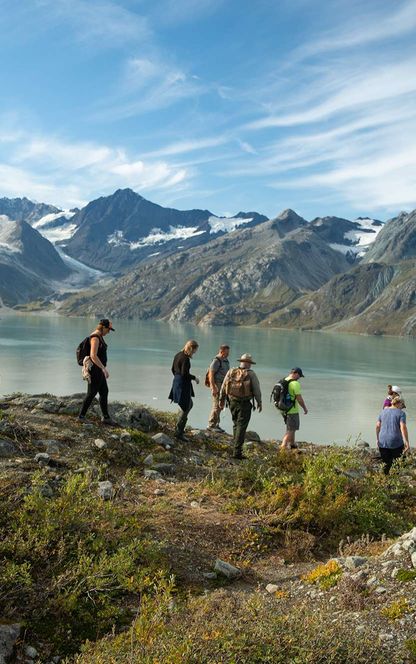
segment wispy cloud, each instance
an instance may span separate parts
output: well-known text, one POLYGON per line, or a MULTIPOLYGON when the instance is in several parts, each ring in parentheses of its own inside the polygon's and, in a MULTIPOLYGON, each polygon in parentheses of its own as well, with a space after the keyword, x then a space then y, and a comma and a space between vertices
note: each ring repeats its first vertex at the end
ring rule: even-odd
POLYGON ((159 159, 140 159, 127 153, 125 149, 90 143, 77 142, 71 143, 56 137, 41 136, 33 137, 26 133, 9 142, 8 163, 0 164, 0 174, 2 174, 2 191, 9 196, 23 191, 29 196, 71 207, 85 200, 120 187, 128 186, 141 191, 163 191, 192 179, 192 170, 170 164, 168 161, 159 159))
POLYGON ((37 0, 37 9, 45 11, 45 21, 61 23, 71 26, 78 39, 93 48, 112 48, 149 38, 151 31, 149 27, 147 18, 115 1, 107 0, 37 0))

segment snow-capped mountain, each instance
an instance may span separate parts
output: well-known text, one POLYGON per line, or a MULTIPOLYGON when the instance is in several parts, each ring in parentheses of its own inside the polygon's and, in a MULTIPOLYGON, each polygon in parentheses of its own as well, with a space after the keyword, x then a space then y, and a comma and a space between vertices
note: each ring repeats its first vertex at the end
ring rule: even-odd
POLYGON ((72 237, 66 242, 65 253, 95 268, 115 273, 124 272, 143 260, 162 255, 169 255, 179 250, 204 244, 212 239, 241 227, 252 227, 267 220, 265 216, 255 212, 245 213, 240 212, 233 217, 219 217, 207 210, 196 209, 185 211, 162 207, 151 202, 129 189, 117 190, 113 195, 100 198, 90 203, 71 218, 68 223, 77 227, 72 237))
POLYGON ((359 217, 353 221, 341 218, 329 216, 330 217, 316 218, 310 223, 315 232, 328 242, 331 247, 347 256, 350 260, 354 260, 365 255, 369 248, 373 243, 384 224, 378 220, 365 217, 359 217))

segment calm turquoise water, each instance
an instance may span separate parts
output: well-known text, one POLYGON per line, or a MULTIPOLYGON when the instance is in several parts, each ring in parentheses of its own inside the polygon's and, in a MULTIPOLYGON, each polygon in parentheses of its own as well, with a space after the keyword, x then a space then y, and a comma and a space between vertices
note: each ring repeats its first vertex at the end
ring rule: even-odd
MULTIPOLYGON (((159 409, 177 411, 167 398, 171 382, 171 359, 188 338, 196 338, 201 346, 192 361, 193 372, 203 380, 196 388, 195 405, 188 422, 197 428, 206 426, 210 407, 210 393, 202 384, 206 369, 220 343, 230 343, 232 363, 244 352, 250 352, 257 362, 255 369, 259 377, 263 393, 264 409, 261 414, 253 413, 250 427, 266 438, 281 438, 283 430, 282 418, 268 400, 275 379, 285 375, 292 366, 301 366, 306 376, 302 381, 304 398, 310 411, 302 420, 298 439, 324 443, 352 443, 360 435, 373 446, 375 421, 384 398, 386 383, 400 384, 406 396, 410 442, 413 447, 413 415, 416 404, 416 378, 413 370, 415 341, 408 339, 389 338, 249 328, 198 328, 194 326, 148 321, 115 321, 116 332, 110 334, 109 345, 110 399, 134 400, 159 409)), ((17 391, 33 393, 47 392, 63 395, 86 390, 75 359, 75 349, 80 340, 93 330, 95 320, 0 314, 0 393, 5 394, 17 391)), ((231 432, 231 419, 227 410, 222 421, 224 428, 231 432)))

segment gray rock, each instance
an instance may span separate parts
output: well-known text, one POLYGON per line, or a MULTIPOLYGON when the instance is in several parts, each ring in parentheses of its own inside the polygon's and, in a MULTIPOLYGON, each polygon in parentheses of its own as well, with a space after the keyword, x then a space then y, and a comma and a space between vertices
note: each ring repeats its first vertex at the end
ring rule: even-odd
POLYGON ((17 451, 14 445, 10 442, 6 440, 0 440, 0 458, 9 458, 17 455, 17 451))
POLYGON ((190 505, 192 509, 193 508, 199 508, 200 506, 200 504, 196 501, 191 501, 190 505))
POLYGON ((165 495, 166 492, 162 489, 156 488, 153 493, 157 496, 161 496, 165 495))
POLYGON ((237 578, 241 576, 241 570, 232 565, 231 564, 221 560, 222 559, 217 559, 214 566, 215 571, 229 579, 233 579, 237 578))
POLYGON ((176 469, 174 464, 170 463, 157 463, 153 465, 153 469, 157 471, 163 475, 170 475, 174 474, 176 469))
POLYGON ((148 466, 152 466, 154 461, 154 458, 152 454, 148 454, 143 461, 144 465, 148 466))
POLYGON ((130 433, 127 431, 122 431, 120 435, 120 441, 123 442, 131 442, 132 438, 130 433))
POLYGON ((53 495, 53 490, 51 486, 47 483, 45 483, 40 489, 40 493, 43 497, 48 498, 52 498, 54 494, 53 495))
POLYGON ((59 409, 59 414, 74 415, 78 415, 80 411, 83 399, 70 399, 61 405, 59 409))
POLYGON ((161 432, 152 436, 152 439, 155 443, 160 445, 166 448, 169 446, 169 448, 173 446, 174 446, 174 442, 170 437, 165 434, 161 432))
POLYGON ((34 459, 37 463, 44 464, 48 464, 49 460, 50 460, 50 456, 48 453, 44 452, 40 452, 35 455, 34 459))
POLYGON ((359 441, 358 443, 357 441, 356 448, 359 449, 366 449, 370 448, 370 444, 364 441, 359 441))
POLYGON ((382 641, 390 641, 394 639, 394 635, 390 633, 379 633, 379 639, 382 641))
POLYGON ((261 442, 261 440, 260 435, 253 431, 246 431, 245 436, 245 441, 248 441, 261 442))
POLYGON ((379 595, 383 594, 387 592, 387 589, 385 587, 379 586, 375 588, 374 592, 379 595))
POLYGON ((21 630, 21 624, 0 624, 0 664, 6 664, 6 663, 13 652, 14 646, 20 634, 21 630))
POLYGON ((34 658, 38 657, 38 653, 36 649, 33 647, 29 645, 27 646, 26 646, 24 651, 26 656, 31 658, 32 659, 36 659, 34 658))
POLYGON ((110 481, 106 480, 108 481, 100 481, 98 484, 98 495, 104 500, 110 500, 113 496, 113 485, 110 481))
POLYGON ((59 413, 60 407, 65 405, 58 401, 51 399, 40 399, 35 406, 35 409, 41 410, 48 413, 59 413))
POLYGON ((266 591, 271 594, 272 594, 278 591, 279 590, 279 586, 275 584, 269 583, 266 587, 266 591))
POLYGON ((215 580, 217 577, 217 573, 215 572, 203 572, 203 574, 202 575, 204 579, 211 580, 215 580))
POLYGON ((144 472, 144 477, 153 480, 162 479, 162 475, 156 470, 150 469, 145 469, 144 472))
POLYGON ((95 447, 101 450, 107 447, 107 443, 102 439, 98 439, 100 438, 96 439, 95 438, 94 443, 95 447))
POLYGON ((350 556, 345 558, 345 565, 348 569, 352 570, 356 569, 361 566, 366 564, 368 561, 368 559, 364 557, 356 556, 350 556))
POLYGON ((416 567, 416 552, 413 552, 411 555, 411 559, 412 565, 415 569, 416 567))
POLYGON ((367 572, 363 570, 360 570, 356 573, 351 575, 351 579, 355 582, 358 582, 366 580, 368 576, 368 574, 367 572))
POLYGON ((67 446, 63 443, 59 441, 52 439, 48 439, 44 440, 39 440, 35 443, 38 448, 40 446, 45 448, 45 452, 49 454, 58 454, 65 450, 67 446))
POLYGON ((112 409, 114 413, 114 417, 121 426, 128 428, 136 429, 147 433, 160 427, 157 421, 149 411, 145 408, 128 406, 123 404, 113 403, 112 405, 112 409))
POLYGON ((396 567, 395 566, 391 573, 391 576, 394 580, 397 576, 400 568, 396 567))

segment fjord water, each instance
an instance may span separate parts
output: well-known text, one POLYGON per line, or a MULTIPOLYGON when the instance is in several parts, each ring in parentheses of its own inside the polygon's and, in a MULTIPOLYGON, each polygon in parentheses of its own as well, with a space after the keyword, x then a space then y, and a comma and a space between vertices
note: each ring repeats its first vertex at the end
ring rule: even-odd
MULTIPOLYGON (((228 343, 231 347, 231 366, 245 352, 251 353, 256 361, 255 370, 259 377, 263 394, 263 413, 253 413, 250 428, 266 438, 281 438, 283 431, 282 418, 268 399, 274 382, 295 365, 303 369, 305 377, 302 381, 304 397, 310 413, 301 417, 301 429, 297 439, 321 443, 354 444, 359 436, 373 446, 375 442, 375 422, 384 398, 387 383, 401 385, 406 399, 410 442, 413 447, 413 415, 416 404, 416 380, 413 368, 415 341, 407 338, 381 337, 234 327, 199 328, 188 324, 169 324, 164 322, 114 320, 116 331, 107 337, 109 344, 110 400, 136 401, 157 409, 175 412, 178 408, 167 399, 172 379, 170 368, 173 356, 189 338, 196 338, 201 346, 192 361, 192 370, 202 381, 195 388, 196 395, 189 419, 191 425, 200 428, 206 427, 210 406, 210 392, 203 384, 205 372, 220 343, 228 343)), ((64 395, 86 391, 75 358, 75 349, 79 342, 94 329, 95 320, 88 319, 6 314, 0 312, 0 394, 7 394, 18 391, 32 393, 49 393, 64 395)), ((221 425, 228 431, 232 431, 230 414, 226 409, 221 425)))

